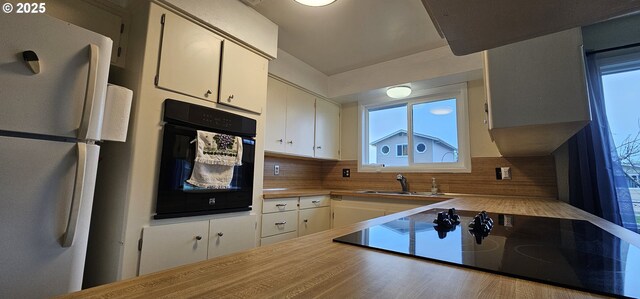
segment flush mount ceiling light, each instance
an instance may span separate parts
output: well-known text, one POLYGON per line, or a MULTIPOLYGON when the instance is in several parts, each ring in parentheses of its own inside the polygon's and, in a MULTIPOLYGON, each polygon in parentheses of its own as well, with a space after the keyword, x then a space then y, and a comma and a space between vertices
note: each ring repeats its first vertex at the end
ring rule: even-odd
POLYGON ((402 98, 406 97, 410 95, 412 91, 410 87, 408 86, 394 86, 389 88, 388 88, 386 92, 389 97, 394 98, 402 98))
POLYGON ((441 107, 437 108, 434 108, 430 110, 430 113, 436 115, 446 115, 452 112, 453 110, 452 108, 448 107, 441 107))
POLYGON ((337 0, 293 0, 301 4, 309 6, 313 6, 315 7, 328 5, 336 1, 337 0))

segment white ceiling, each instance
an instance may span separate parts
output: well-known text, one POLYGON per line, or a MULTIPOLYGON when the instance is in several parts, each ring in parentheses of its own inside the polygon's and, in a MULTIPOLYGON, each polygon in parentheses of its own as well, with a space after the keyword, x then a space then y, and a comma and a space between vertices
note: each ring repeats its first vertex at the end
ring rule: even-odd
POLYGON ((244 0, 247 4, 279 26, 279 48, 299 59, 328 76, 447 45, 446 39, 441 39, 420 0, 338 0, 334 3, 323 7, 309 7, 301 5, 292 0, 244 0))

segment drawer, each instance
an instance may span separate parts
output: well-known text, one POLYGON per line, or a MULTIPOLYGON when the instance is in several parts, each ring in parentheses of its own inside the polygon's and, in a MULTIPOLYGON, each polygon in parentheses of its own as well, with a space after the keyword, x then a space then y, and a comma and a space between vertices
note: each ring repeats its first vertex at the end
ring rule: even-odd
POLYGON ((289 211, 285 212, 264 214, 262 216, 262 237, 266 237, 282 233, 293 232, 297 230, 298 215, 298 211, 289 211))
POLYGON ((272 236, 264 238, 261 238, 261 245, 259 246, 263 246, 272 244, 295 238, 297 237, 297 232, 289 232, 291 233, 286 233, 272 236))
POLYGON ((328 196, 310 196, 308 197, 300 197, 300 209, 306 209, 310 208, 321 207, 330 206, 330 197, 328 196))
POLYGON ((293 197, 291 198, 285 198, 273 199, 263 200, 263 213, 269 213, 289 211, 295 210, 297 209, 298 197, 293 197))

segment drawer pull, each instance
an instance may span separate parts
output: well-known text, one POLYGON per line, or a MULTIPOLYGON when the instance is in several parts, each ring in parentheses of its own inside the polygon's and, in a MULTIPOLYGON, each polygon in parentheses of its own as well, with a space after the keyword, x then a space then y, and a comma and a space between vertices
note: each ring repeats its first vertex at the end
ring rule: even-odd
POLYGON ((220 237, 221 237, 225 234, 223 232, 219 232, 216 234, 220 237))
POLYGON ((304 219, 303 222, 308 223, 308 219, 304 219))
POLYGON ((278 204, 276 204, 276 207, 284 207, 288 204, 284 203, 285 204, 282 203, 278 204))
POLYGON ((313 200, 312 202, 313 204, 317 204, 320 203, 320 200, 313 200))
POLYGON ((199 241, 200 240, 202 240, 202 236, 196 236, 195 239, 199 241))
POLYGON ((283 222, 276 222, 275 224, 276 226, 283 225, 284 225, 288 222, 285 221, 281 221, 283 222))

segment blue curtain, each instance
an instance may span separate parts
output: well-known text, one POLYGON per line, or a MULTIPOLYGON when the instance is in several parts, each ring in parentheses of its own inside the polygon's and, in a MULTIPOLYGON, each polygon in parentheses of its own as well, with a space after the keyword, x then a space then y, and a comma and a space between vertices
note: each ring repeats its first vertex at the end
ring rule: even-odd
POLYGON ((568 140, 569 152, 569 178, 570 204, 598 216, 639 233, 636 221, 626 179, 620 163, 608 124, 605 108, 604 97, 601 76, 597 62, 597 54, 586 56, 587 74, 592 118, 592 122, 568 140))

